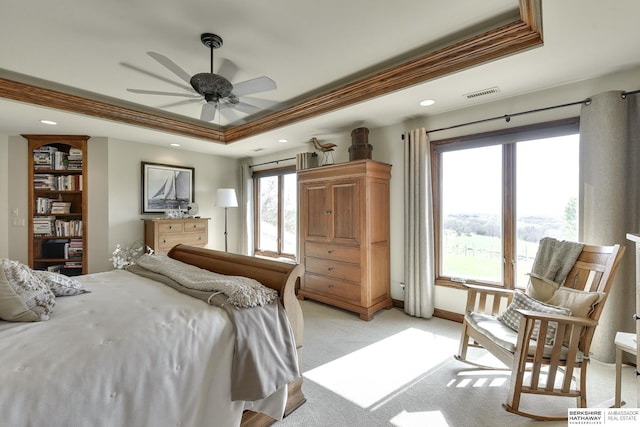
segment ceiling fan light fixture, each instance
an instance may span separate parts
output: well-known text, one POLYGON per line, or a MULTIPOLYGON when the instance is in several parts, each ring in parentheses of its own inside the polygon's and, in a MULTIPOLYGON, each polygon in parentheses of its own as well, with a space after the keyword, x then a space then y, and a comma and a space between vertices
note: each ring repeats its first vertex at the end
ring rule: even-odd
POLYGON ((190 84, 198 93, 204 96, 210 95, 214 98, 218 99, 227 97, 231 95, 234 86, 225 78, 219 75, 212 73, 198 73, 191 77, 190 84))

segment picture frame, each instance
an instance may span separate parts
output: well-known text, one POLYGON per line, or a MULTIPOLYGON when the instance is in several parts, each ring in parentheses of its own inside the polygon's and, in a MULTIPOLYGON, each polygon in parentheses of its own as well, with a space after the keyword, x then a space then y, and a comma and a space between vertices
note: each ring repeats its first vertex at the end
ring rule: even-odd
POLYGON ((189 204, 194 202, 195 170, 193 167, 189 167, 157 163, 147 162, 142 161, 141 164, 142 186, 142 213, 164 213, 169 210, 176 210, 174 209, 186 210, 189 204))

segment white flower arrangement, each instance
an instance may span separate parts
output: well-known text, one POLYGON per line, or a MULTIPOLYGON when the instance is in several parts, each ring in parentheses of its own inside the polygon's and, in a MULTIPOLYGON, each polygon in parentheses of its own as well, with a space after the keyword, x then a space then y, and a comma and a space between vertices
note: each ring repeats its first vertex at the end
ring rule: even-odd
POLYGON ((112 258, 108 259, 113 263, 114 268, 119 269, 123 269, 130 265, 134 264, 139 257, 144 254, 153 254, 154 250, 139 241, 136 241, 128 247, 122 248, 120 244, 117 244, 115 249, 112 254, 112 258))

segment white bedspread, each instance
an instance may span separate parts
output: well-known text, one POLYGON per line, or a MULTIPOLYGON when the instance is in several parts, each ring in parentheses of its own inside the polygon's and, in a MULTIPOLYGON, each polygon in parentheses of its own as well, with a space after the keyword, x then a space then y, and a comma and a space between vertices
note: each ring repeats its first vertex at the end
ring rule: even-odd
MULTIPOLYGON (((245 403, 230 401, 231 365, 234 340, 232 327, 225 311, 178 292, 164 285, 125 271, 116 270, 79 277, 80 281, 93 292, 77 296, 57 298, 50 320, 36 323, 15 323, 0 321, 0 424, 8 426, 93 426, 183 426, 238 426, 245 403)), ((284 387, 266 399, 245 405, 279 419, 286 403, 287 391, 284 387)))

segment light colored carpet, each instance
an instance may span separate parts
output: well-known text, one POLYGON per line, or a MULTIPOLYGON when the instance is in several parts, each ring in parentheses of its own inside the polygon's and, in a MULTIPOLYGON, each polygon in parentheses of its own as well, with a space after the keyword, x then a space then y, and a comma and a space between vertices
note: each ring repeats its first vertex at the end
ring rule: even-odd
MULTIPOLYGON (((509 378, 508 371, 476 370, 452 358, 457 350, 461 324, 437 318, 428 320, 414 318, 397 309, 380 311, 371 322, 361 321, 357 315, 309 300, 302 302, 305 321, 305 332, 302 367, 304 379, 303 390, 307 398, 306 403, 276 426, 346 426, 449 427, 488 426, 565 426, 566 422, 538 422, 506 412, 501 406, 506 396, 509 378)), ((588 387, 588 404, 593 406, 613 398, 615 383, 615 365, 592 361, 589 368, 588 387)), ((622 398, 634 408, 636 401, 634 369, 629 366, 623 366, 622 398)), ((555 399, 560 402, 549 404, 531 399, 530 405, 564 415, 575 399, 555 399)))

